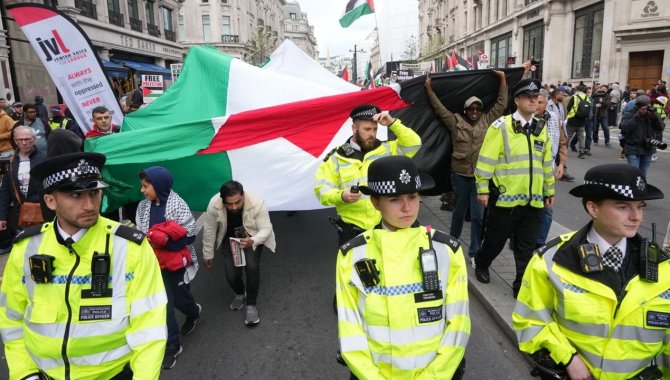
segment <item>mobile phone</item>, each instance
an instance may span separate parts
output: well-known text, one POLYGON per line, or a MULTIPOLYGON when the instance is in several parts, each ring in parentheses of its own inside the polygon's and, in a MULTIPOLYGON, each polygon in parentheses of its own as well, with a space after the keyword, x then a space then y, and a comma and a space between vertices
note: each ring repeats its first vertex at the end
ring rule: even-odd
POLYGON ((239 226, 234 228, 234 234, 236 238, 245 238, 247 235, 245 228, 243 226, 239 226))

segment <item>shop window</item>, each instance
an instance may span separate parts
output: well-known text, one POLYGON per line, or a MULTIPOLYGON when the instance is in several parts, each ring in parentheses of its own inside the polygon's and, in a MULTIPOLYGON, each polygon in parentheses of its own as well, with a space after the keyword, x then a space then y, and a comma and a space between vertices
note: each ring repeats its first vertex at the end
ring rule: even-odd
POLYGON ((575 12, 575 23, 572 64, 572 78, 589 78, 593 75, 592 71, 595 63, 600 60, 603 26, 604 4, 601 3, 579 10, 575 12))

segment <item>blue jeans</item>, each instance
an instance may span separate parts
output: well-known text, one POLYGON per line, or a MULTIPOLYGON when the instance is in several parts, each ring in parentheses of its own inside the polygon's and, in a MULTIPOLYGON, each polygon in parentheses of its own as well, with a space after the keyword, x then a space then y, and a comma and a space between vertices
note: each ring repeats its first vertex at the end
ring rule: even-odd
POLYGON ((606 116, 604 117, 596 117, 594 126, 593 131, 593 141, 597 143, 599 138, 598 132, 599 126, 603 129, 604 139, 605 144, 610 144, 610 134, 608 122, 608 117, 606 116))
POLYGON ((648 155, 626 155, 626 158, 629 165, 636 167, 640 170, 646 179, 648 168, 650 168, 652 155, 650 154, 648 155))
POLYGON ((537 243, 539 245, 544 245, 546 242, 551 225, 552 221, 553 213, 553 207, 544 207, 539 214, 539 221, 537 243))
POLYGON ((470 244, 468 254, 470 257, 474 257, 481 247, 481 236, 483 216, 483 206, 477 200, 477 195, 474 177, 466 177, 451 173, 451 180, 454 193, 454 206, 452 216, 450 231, 450 235, 456 238, 460 238, 467 208, 470 207, 471 221, 471 233, 470 244))
POLYGON ((585 126, 585 142, 584 151, 590 151, 591 144, 593 135, 594 127, 595 122, 594 117, 590 117, 587 122, 585 126))

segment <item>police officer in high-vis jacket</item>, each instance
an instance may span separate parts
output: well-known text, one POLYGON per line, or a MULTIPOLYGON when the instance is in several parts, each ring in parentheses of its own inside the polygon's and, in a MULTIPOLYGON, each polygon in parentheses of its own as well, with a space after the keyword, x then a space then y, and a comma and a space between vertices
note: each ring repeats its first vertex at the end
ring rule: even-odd
POLYGON ((481 248, 475 257, 475 276, 481 282, 486 283, 490 282, 489 267, 503 248, 508 238, 514 237, 513 249, 516 268, 516 277, 513 283, 513 294, 517 294, 525 268, 532 255, 537 240, 540 211, 545 207, 551 207, 553 203, 554 189, 553 163, 550 134, 545 126, 547 119, 534 117, 538 104, 538 96, 541 85, 540 81, 527 79, 521 81, 511 89, 517 109, 513 114, 501 117, 488 128, 475 169, 475 175, 478 201, 487 208, 487 216, 484 239, 481 248))
POLYGON ((339 246, 358 234, 377 225, 380 220, 380 214, 372 205, 368 197, 357 190, 357 186, 365 184, 368 167, 373 161, 381 157, 396 155, 414 156, 420 148, 421 140, 417 133, 403 125, 401 121, 371 104, 356 106, 350 113, 353 135, 346 142, 329 153, 319 167, 315 175, 315 193, 321 204, 328 206, 335 206, 340 219, 338 223, 339 246), (396 137, 384 142, 377 139, 378 123, 388 127, 396 137))
POLYGON ((31 170, 31 176, 43 182, 45 204, 57 213, 56 219, 24 230, 17 238, 5 269, 0 292, 0 330, 4 344, 10 379, 158 379, 166 340, 166 297, 159 267, 151 247, 141 232, 99 216, 103 188, 107 186, 101 179, 101 170, 106 156, 96 153, 68 153, 45 160, 31 170))
POLYGON ((463 373, 465 349, 469 338, 471 325, 469 314, 466 265, 462 250, 457 240, 442 232, 419 225, 417 219, 420 202, 419 190, 431 188, 434 181, 429 177, 419 176, 416 166, 410 158, 402 156, 380 158, 370 165, 367 184, 360 188, 363 193, 370 196, 372 205, 381 212, 382 220, 376 227, 361 234, 342 246, 337 261, 336 289, 338 312, 338 328, 341 353, 354 378, 365 379, 460 379, 463 373))
POLYGON ((585 172, 584 184, 571 189, 570 193, 579 199, 592 221, 579 230, 562 235, 550 241, 536 252, 527 268, 512 318, 521 351, 533 354, 538 363, 537 371, 545 379, 569 378, 575 380, 589 379, 604 380, 648 379, 670 379, 670 262, 667 255, 637 233, 644 216, 645 201, 663 198, 663 193, 657 188, 647 183, 639 169, 625 164, 608 164, 594 167, 585 172))

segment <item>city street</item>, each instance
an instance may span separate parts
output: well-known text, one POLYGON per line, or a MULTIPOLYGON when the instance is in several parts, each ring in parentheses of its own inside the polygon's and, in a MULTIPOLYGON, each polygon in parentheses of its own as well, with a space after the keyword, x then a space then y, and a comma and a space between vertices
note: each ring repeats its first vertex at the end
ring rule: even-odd
MULTIPOLYGON (((233 295, 225 280, 221 257, 216 257, 214 269, 202 268, 193 284, 193 292, 203 307, 202 317, 193 333, 183 338, 184 351, 174 368, 162 373, 161 379, 183 379, 187 378, 218 379, 248 378, 253 379, 348 379, 348 370, 334 361, 337 348, 336 329, 336 318, 332 310, 336 236, 326 216, 334 216, 334 210, 298 212, 289 217, 285 212, 275 212, 271 214, 277 237, 277 253, 264 252, 262 264, 262 282, 258 305, 261 321, 257 327, 248 328, 243 324, 244 311, 232 311, 227 307, 233 295)), ((532 379, 529 375, 530 366, 487 313, 476 297, 471 294, 472 335, 467 350, 466 379, 532 379)), ((569 172, 578 179, 575 183, 558 182, 554 221, 569 229, 577 229, 588 220, 579 200, 568 194, 590 166, 610 162, 618 162, 618 142, 614 136, 612 142, 615 148, 605 148, 601 137, 601 145, 591 147, 593 156, 583 160, 576 158, 577 154, 570 152, 569 172)), ((668 201, 650 201, 646 210, 645 221, 640 231, 645 236, 650 236, 651 222, 657 222, 659 243, 663 239, 670 214, 670 207, 668 201)), ((670 178, 666 175, 670 170, 670 154, 661 151, 649 174, 649 182, 670 194, 670 178)), ((0 379, 8 378, 6 363, 3 359, 0 363, 0 379)), ((425 201, 421 212, 445 213, 445 211, 427 209, 425 201)), ((448 225, 433 226, 448 231, 448 225)))

